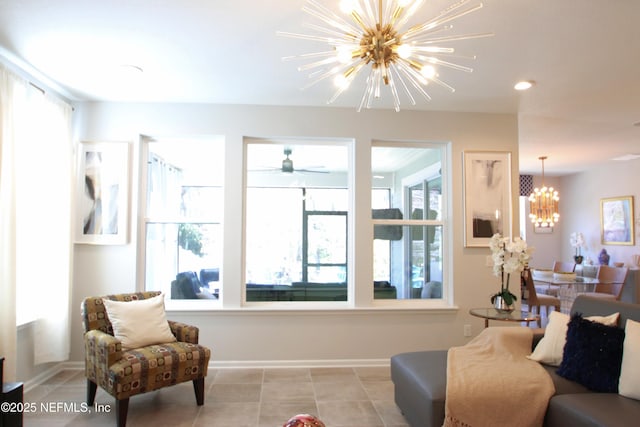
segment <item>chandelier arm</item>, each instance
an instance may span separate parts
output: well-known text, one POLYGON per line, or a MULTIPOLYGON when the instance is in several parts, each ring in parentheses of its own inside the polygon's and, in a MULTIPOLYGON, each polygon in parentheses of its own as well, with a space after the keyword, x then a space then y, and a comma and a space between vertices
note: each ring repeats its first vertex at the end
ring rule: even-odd
POLYGON ((379 81, 379 70, 376 68, 372 68, 371 71, 370 75, 371 79, 371 84, 367 96, 367 103, 366 108, 369 109, 372 107, 372 103, 375 96, 376 88, 379 81))
POLYGON ((436 77, 431 77, 429 80, 447 89, 452 93, 454 93, 456 89, 436 77))
POLYGON ((435 53, 439 54, 454 53, 455 49, 451 48, 432 46, 412 46, 413 51, 416 51, 428 53, 435 53))
POLYGON ((298 71, 307 71, 311 69, 338 62, 338 58, 334 56, 332 56, 325 59, 317 61, 302 65, 298 67, 298 71))
POLYGON ((395 64, 391 64, 391 69, 396 75, 397 79, 400 83, 405 93, 408 97, 409 98, 412 105, 416 105, 416 103, 415 99, 411 93, 395 64))
POLYGON ((452 11, 463 4, 462 1, 459 5, 454 8, 446 11, 442 14, 438 16, 433 19, 422 24, 416 25, 410 28, 407 32, 407 36, 411 36, 414 34, 419 34, 426 30, 434 28, 473 12, 483 7, 482 3, 470 8, 455 14, 448 16, 447 15, 452 11))
POLYGON ((418 73, 410 67, 404 63, 400 62, 397 64, 399 69, 407 78, 411 84, 426 100, 430 101, 431 99, 430 95, 424 90, 420 82, 420 80, 424 78, 421 76, 414 76, 418 73))
POLYGON ((306 40, 317 41, 323 42, 332 45, 336 44, 335 38, 331 37, 311 35, 306 34, 294 33, 279 31, 278 30, 277 35, 286 37, 295 38, 306 40))
POLYGON ((373 91, 373 81, 374 83, 373 75, 375 69, 371 68, 369 74, 366 79, 366 85, 359 106, 357 110, 359 113, 363 107, 370 108, 369 100, 371 96, 370 96, 373 91))
POLYGON ((376 21, 375 17, 375 13, 369 0, 364 0, 365 9, 364 10, 365 14, 364 15, 369 22, 367 23, 369 27, 375 27, 376 21))
POLYGON ((450 25, 444 25, 444 26, 433 28, 429 30, 425 30, 423 33, 417 34, 407 36, 405 32, 402 36, 402 39, 404 43, 411 41, 415 43, 420 42, 420 40, 415 40, 420 37, 424 37, 427 40, 435 34, 442 32, 451 30, 454 27, 450 25))
POLYGON ((327 103, 331 104, 348 88, 355 77, 366 64, 364 61, 360 61, 359 63, 351 67, 344 72, 345 82, 340 85, 332 97, 327 103))
POLYGON ((333 50, 331 51, 326 51, 310 53, 303 54, 291 56, 282 57, 281 59, 284 61, 288 61, 298 59, 307 58, 326 57, 335 56, 335 51, 333 50))
POLYGON ((429 44, 439 43, 446 42, 454 41, 475 39, 488 37, 492 37, 496 34, 489 32, 487 33, 478 33, 448 36, 429 38, 419 41, 420 43, 429 44))
POLYGON ((473 72, 473 68, 468 67, 446 61, 441 60, 435 57, 429 57, 420 55, 416 55, 417 58, 422 61, 433 65, 437 65, 450 68, 457 70, 471 73, 473 72))
MULTIPOLYGON (((329 77, 331 77, 341 73, 342 71, 341 67, 336 66, 319 75, 317 78, 306 85, 302 87, 302 90, 305 90, 313 86, 319 82, 329 77)), ((345 68, 347 67, 342 67, 345 68)))
POLYGON ((307 5, 303 6, 302 10, 311 16, 321 20, 331 26, 342 30, 347 33, 352 32, 356 29, 347 21, 340 16, 333 12, 314 0, 306 0, 307 5))
POLYGON ((387 73, 389 82, 389 86, 393 97, 394 107, 395 111, 398 112, 400 111, 400 101, 396 85, 392 74, 390 68, 387 68, 387 73))
POLYGON ((333 36, 336 41, 340 40, 343 43, 353 43, 357 44, 362 36, 362 30, 355 33, 340 32, 335 30, 318 25, 310 23, 305 23, 302 25, 306 28, 315 30, 319 32, 327 34, 333 36))
POLYGON ((417 0, 413 2, 413 4, 408 8, 407 8, 405 13, 402 18, 400 18, 397 22, 397 27, 401 27, 407 22, 410 17, 414 15, 417 10, 421 7, 424 0, 417 0))

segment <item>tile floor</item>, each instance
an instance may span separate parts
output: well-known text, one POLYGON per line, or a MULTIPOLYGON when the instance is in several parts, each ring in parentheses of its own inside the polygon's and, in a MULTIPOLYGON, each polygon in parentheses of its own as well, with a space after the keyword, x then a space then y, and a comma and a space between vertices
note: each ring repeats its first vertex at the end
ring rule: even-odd
MULTIPOLYGON (((299 413, 310 413, 316 415, 329 427, 409 427, 393 400, 393 388, 388 367, 363 367, 345 368, 280 368, 210 369, 206 380, 205 405, 196 406, 192 383, 186 383, 130 398, 127 426, 143 426, 280 427, 292 416, 299 413)), ((83 371, 65 370, 25 394, 24 402, 35 408, 35 412, 25 414, 24 423, 25 427, 92 426, 115 426, 115 404, 111 396, 98 388, 96 403, 103 406, 102 412, 84 407, 86 385, 83 371)))

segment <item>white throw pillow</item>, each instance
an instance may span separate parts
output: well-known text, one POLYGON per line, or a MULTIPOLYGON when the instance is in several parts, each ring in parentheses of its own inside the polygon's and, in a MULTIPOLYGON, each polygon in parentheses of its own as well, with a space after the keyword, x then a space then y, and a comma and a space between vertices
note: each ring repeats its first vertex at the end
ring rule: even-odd
POLYGON ((127 301, 115 301, 103 299, 106 311, 113 328, 114 336, 121 341, 123 350, 128 350, 143 347, 148 345, 175 342, 176 338, 171 331, 167 321, 164 306, 164 296, 161 294, 155 297, 141 300, 127 301))
MULTIPOLYGON (((562 360, 570 316, 560 312, 552 311, 549 316, 549 320, 543 338, 539 341, 532 354, 526 357, 532 360, 552 366, 560 366, 562 360)), ((586 319, 607 325, 616 325, 619 317, 619 313, 615 313, 608 316, 594 316, 586 317, 586 319)))
POLYGON ((640 323, 627 318, 625 329, 625 336, 621 369, 621 374, 619 380, 619 394, 630 398, 640 400, 640 323))

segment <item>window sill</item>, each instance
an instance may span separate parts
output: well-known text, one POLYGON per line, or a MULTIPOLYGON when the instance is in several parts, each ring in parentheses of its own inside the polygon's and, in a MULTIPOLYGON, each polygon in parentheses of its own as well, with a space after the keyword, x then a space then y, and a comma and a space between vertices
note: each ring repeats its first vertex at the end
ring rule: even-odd
POLYGON ((428 301, 397 301, 381 303, 376 301, 370 306, 363 306, 355 307, 346 303, 319 303, 307 302, 285 303, 279 302, 251 303, 238 307, 223 307, 221 301, 188 300, 190 301, 167 301, 165 309, 168 313, 239 314, 258 314, 262 313, 271 314, 294 314, 309 313, 313 314, 324 313, 358 314, 367 313, 386 313, 418 314, 431 313, 429 314, 456 313, 460 308, 455 305, 448 305, 442 301, 428 301))

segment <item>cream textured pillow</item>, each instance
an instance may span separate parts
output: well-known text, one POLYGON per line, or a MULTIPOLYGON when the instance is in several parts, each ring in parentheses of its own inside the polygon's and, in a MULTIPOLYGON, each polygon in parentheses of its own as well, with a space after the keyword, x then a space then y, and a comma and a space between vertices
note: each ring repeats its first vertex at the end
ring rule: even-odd
MULTIPOLYGON (((549 316, 549 321, 545 330, 544 337, 539 341, 532 354, 527 358, 552 366, 560 366, 562 361, 568 326, 570 320, 570 316, 560 312, 552 311, 549 316)), ((586 319, 607 325, 617 325, 619 314, 618 312, 608 316, 594 316, 586 317, 586 319)))
POLYGON ((129 301, 115 301, 103 299, 106 311, 113 328, 114 336, 121 341, 123 350, 128 350, 154 344, 175 342, 176 338, 171 331, 165 315, 164 298, 161 294, 155 297, 141 300, 129 301))
POLYGON ((625 329, 625 336, 621 369, 618 390, 620 395, 634 399, 640 400, 640 323, 627 318, 625 329))

